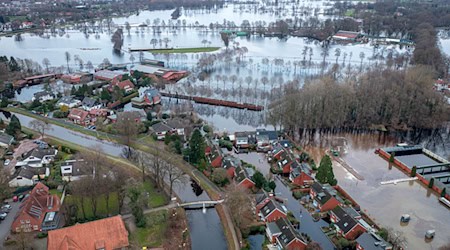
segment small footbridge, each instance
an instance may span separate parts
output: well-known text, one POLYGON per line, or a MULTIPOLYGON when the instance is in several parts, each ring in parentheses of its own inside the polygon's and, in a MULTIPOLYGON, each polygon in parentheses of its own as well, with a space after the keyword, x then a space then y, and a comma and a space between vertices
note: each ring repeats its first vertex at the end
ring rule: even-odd
POLYGON ((197 201, 181 203, 178 203, 178 207, 182 207, 187 210, 197 210, 202 209, 204 214, 206 212, 206 208, 212 208, 216 206, 214 205, 220 204, 224 202, 223 198, 222 200, 216 200, 218 201, 213 200, 203 201, 197 201))

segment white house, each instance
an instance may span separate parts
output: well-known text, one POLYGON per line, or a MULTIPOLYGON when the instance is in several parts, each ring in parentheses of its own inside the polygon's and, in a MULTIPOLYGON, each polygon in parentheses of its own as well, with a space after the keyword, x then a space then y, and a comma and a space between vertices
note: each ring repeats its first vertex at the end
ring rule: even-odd
POLYGON ((98 102, 94 99, 87 97, 86 96, 83 100, 81 105, 84 110, 89 111, 93 109, 100 109, 102 108, 102 104, 98 102))
POLYGON ((53 100, 55 98, 54 94, 48 91, 42 91, 34 94, 32 98, 32 101, 35 101, 36 99, 40 102, 44 102, 49 100, 53 100))
POLYGON ((67 106, 68 108, 72 108, 77 107, 81 105, 81 101, 75 98, 73 97, 75 96, 65 96, 61 98, 56 104, 58 107, 67 106))
POLYGON ((90 171, 88 166, 86 166, 86 162, 83 160, 66 160, 61 166, 61 172, 62 178, 63 180, 68 182, 72 181, 76 181, 83 177, 93 174, 93 170, 91 171, 90 171))
POLYGON ((9 182, 9 186, 12 187, 16 187, 31 186, 37 183, 39 180, 49 176, 50 174, 50 170, 51 169, 42 167, 41 168, 23 167, 18 168, 13 176, 13 177, 9 182))
POLYGON ((45 149, 39 148, 37 148, 25 154, 22 161, 18 162, 16 166, 29 166, 31 167, 38 168, 50 163, 53 161, 58 152, 58 150, 51 148, 45 149))
POLYGON ((158 122, 160 123, 153 124, 151 127, 152 130, 155 134, 158 140, 164 140, 165 137, 167 133, 171 131, 172 128, 170 127, 166 124, 162 122, 158 122))

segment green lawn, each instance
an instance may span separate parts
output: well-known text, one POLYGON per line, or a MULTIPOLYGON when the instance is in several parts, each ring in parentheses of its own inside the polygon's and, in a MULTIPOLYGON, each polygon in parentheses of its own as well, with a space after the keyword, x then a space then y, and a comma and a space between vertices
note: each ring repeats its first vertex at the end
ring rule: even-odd
POLYGON ((168 49, 150 49, 149 52, 154 53, 159 53, 163 54, 172 53, 192 53, 211 52, 216 51, 220 49, 220 47, 196 47, 192 48, 186 48, 168 49))
MULTIPOLYGON (((83 212, 81 206, 81 201, 80 197, 75 196, 71 195, 67 195, 64 201, 67 205, 77 205, 78 207, 77 216, 79 220, 84 220, 83 212)), ((108 215, 106 204, 106 199, 104 195, 97 197, 97 217, 107 217, 108 215)), ((117 193, 114 192, 110 194, 109 200, 108 205, 109 203, 109 214, 114 215, 118 214, 119 207, 117 193)), ((85 196, 83 204, 85 211, 87 219, 93 219, 94 217, 90 199, 85 196)))
POLYGON ((59 198, 63 197, 62 196, 62 192, 60 192, 56 189, 51 189, 49 190, 50 194, 54 194, 58 195, 59 198))
POLYGON ((134 232, 130 233, 130 241, 136 243, 140 246, 146 246, 151 248, 158 247, 162 246, 167 228, 168 215, 166 210, 162 210, 164 211, 159 211, 155 212, 145 215, 147 222, 147 226, 144 228, 137 228, 134 232))
POLYGON ((167 204, 168 203, 168 199, 166 195, 162 192, 155 189, 154 187, 154 183, 152 181, 148 181, 148 179, 144 184, 144 188, 149 194, 149 207, 152 208, 163 206, 167 204))

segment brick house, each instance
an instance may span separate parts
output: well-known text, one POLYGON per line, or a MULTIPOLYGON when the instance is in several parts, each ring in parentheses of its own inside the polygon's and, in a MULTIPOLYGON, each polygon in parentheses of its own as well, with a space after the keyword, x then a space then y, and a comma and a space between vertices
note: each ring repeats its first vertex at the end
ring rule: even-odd
POLYGON ((331 222, 333 222, 336 228, 338 234, 340 234, 344 237, 349 240, 353 240, 355 239, 366 231, 366 230, 363 226, 344 210, 341 206, 338 206, 329 212, 330 214, 330 218, 331 222))
POLYGON ((334 190, 330 185, 326 184, 322 186, 320 183, 316 182, 314 183, 313 183, 310 189, 310 196, 313 200, 313 205, 322 212, 328 211, 333 209, 341 204, 341 202, 336 198, 337 194, 336 190, 334 190))
POLYGON ((90 122, 90 117, 89 112, 78 108, 75 108, 71 109, 69 114, 67 118, 75 124, 78 124, 84 126, 88 125, 90 122))
POLYGON ((240 160, 234 157, 230 156, 225 156, 222 161, 223 167, 224 168, 226 169, 228 177, 232 179, 233 178, 235 177, 235 172, 237 167, 241 165, 240 160))
POLYGON ((294 160, 289 156, 287 152, 283 151, 281 154, 280 159, 276 164, 278 169, 282 171, 283 174, 289 174, 291 171, 291 166, 294 162, 294 160))
POLYGON ((127 79, 128 80, 122 81, 112 81, 108 87, 108 90, 111 92, 113 92, 116 86, 121 90, 122 90, 126 93, 128 93, 132 91, 135 87, 135 86, 131 81, 127 79))
POLYGON ((254 170, 250 168, 245 168, 241 166, 237 166, 235 172, 235 180, 238 185, 249 189, 254 187, 255 183, 251 179, 254 173, 254 170))
POLYGON ((21 232, 44 231, 57 228, 59 224, 59 220, 60 198, 55 194, 50 194, 49 188, 42 183, 38 182, 27 197, 20 206, 20 208, 11 226, 11 232, 21 232))
POLYGON ((309 167, 304 163, 298 164, 295 162, 296 163, 291 165, 291 171, 289 177, 290 181, 295 184, 301 186, 309 185, 313 182, 313 178, 311 177, 311 173, 309 167))
POLYGON ((205 154, 208 161, 212 167, 217 168, 222 166, 222 162, 223 158, 221 154, 220 150, 217 146, 212 143, 208 143, 208 145, 205 149, 205 154))
POLYGON ((304 236, 299 233, 289 221, 287 218, 282 218, 274 222, 267 223, 266 232, 267 237, 271 240, 272 243, 276 245, 277 249, 296 250, 305 250, 308 243, 304 236))
POLYGON ((272 222, 277 220, 281 218, 286 218, 287 216, 287 209, 277 201, 273 200, 275 199, 270 199, 262 208, 261 206, 260 212, 259 214, 261 219, 266 222, 272 222))
POLYGON ((282 153, 285 152, 284 149, 285 151, 284 147, 279 144, 276 144, 271 152, 272 157, 277 160, 280 160, 281 158, 282 153))

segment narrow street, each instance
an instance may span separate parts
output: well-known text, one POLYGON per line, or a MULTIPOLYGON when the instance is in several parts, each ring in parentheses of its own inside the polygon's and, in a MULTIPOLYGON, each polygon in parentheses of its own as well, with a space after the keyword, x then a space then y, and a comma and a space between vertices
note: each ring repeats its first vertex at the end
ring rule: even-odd
POLYGON ((14 218, 19 209, 21 202, 12 202, 12 199, 8 199, 10 206, 11 204, 11 209, 8 214, 6 218, 4 220, 0 220, 0 246, 3 246, 4 240, 5 242, 5 237, 7 237, 10 233, 11 226, 14 220, 14 218))

